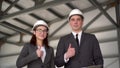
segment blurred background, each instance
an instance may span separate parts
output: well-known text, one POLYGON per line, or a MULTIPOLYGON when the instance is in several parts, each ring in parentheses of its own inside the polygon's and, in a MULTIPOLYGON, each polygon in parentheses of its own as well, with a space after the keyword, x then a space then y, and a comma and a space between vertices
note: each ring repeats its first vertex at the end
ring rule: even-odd
POLYGON ((63 36, 71 32, 71 29, 67 20, 68 15, 71 10, 77 8, 81 10, 84 14, 85 19, 84 20, 83 30, 86 32, 90 33, 95 34, 99 42, 100 46, 104 59, 104 68, 120 68, 120 0, 0 0, 0 68, 16 68, 16 60, 21 50, 25 43, 29 42, 30 39, 32 34, 31 31, 33 25, 36 21, 41 19, 45 20, 48 24, 50 28, 49 35, 49 44, 54 48, 54 52, 56 52, 56 48, 59 40, 61 36, 63 36))

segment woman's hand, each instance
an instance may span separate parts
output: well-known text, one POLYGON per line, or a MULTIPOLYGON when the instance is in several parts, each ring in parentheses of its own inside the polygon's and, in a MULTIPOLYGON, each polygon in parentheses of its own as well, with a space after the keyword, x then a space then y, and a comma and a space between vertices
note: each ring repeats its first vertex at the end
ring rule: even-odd
POLYGON ((36 52, 38 57, 42 57, 43 55, 43 51, 41 51, 41 47, 37 49, 36 52))

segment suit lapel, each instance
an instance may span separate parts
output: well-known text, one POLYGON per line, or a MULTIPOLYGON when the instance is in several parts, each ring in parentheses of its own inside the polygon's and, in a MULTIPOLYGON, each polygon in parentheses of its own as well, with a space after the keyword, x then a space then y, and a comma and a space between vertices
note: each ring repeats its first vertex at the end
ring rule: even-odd
POLYGON ((75 46, 75 48, 81 48, 81 47, 83 44, 85 40, 85 34, 86 33, 82 32, 80 43, 80 46, 78 46, 76 41, 72 33, 70 34, 69 35, 70 40, 71 44, 75 46))
POLYGON ((50 50, 46 47, 45 46, 46 53, 45 60, 44 58, 44 63, 47 63, 50 57, 50 53, 49 52, 50 50))
MULTIPOLYGON (((44 61, 44 62, 42 62, 42 58, 41 60, 41 58, 38 59, 41 61, 39 62, 45 63, 47 63, 49 59, 50 55, 49 50, 45 45, 46 55, 44 61)), ((38 49, 37 44, 35 47, 33 44, 34 48, 33 46, 34 50, 35 51, 38 49)))
POLYGON ((84 42, 85 42, 85 34, 86 33, 82 32, 80 44, 80 47, 82 47, 84 42))
MULTIPOLYGON (((38 48, 37 45, 35 45, 37 46, 33 45, 34 50, 35 52, 38 48)), ((40 62, 42 62, 42 60, 43 59, 39 58, 40 62)))
POLYGON ((34 46, 35 51, 39 48, 36 46, 38 45, 34 46))
POLYGON ((72 46, 76 48, 78 48, 78 46, 76 41, 72 33, 70 35, 69 33, 69 38, 72 46))

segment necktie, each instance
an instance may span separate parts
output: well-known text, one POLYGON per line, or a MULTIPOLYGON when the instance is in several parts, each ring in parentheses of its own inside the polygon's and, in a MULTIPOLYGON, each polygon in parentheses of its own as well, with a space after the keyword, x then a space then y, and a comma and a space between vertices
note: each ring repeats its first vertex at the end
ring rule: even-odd
POLYGON ((78 34, 76 34, 76 40, 78 47, 79 45, 78 34))

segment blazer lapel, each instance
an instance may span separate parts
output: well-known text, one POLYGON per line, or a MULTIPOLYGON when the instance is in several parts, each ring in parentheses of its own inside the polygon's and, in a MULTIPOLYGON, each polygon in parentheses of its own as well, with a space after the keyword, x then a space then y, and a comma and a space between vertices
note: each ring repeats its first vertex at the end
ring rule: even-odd
MULTIPOLYGON (((34 50, 35 52, 38 48, 37 45, 35 45, 37 46, 33 45, 34 50)), ((42 60, 43 59, 39 58, 40 62, 42 62, 42 60)))
POLYGON ((77 42, 76 41, 72 33, 69 35, 69 38, 72 46, 76 48, 78 48, 77 42))
POLYGON ((73 46, 75 46, 75 48, 80 48, 83 44, 85 41, 85 34, 86 33, 82 32, 81 40, 80 41, 80 45, 78 46, 76 41, 72 33, 70 34, 69 35, 70 41, 73 46))
POLYGON ((80 48, 82 46, 85 41, 85 33, 83 31, 82 34, 80 44, 80 48))
POLYGON ((39 48, 36 46, 38 45, 34 46, 35 51, 39 48))
POLYGON ((46 52, 45 60, 44 58, 44 63, 47 63, 49 59, 50 55, 49 50, 46 46, 45 48, 46 52))

